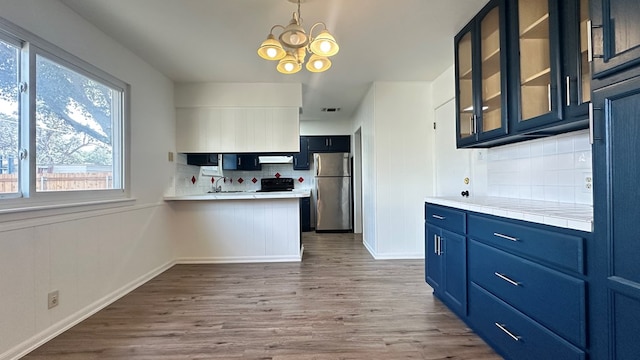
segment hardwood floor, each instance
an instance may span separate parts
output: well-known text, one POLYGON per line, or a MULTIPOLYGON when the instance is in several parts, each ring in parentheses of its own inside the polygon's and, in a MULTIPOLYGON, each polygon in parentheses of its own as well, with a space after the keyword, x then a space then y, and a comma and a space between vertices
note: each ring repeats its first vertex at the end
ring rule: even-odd
POLYGON ((424 282, 423 260, 374 261, 364 248, 359 235, 304 233, 305 254, 302 263, 245 264, 221 265, 177 265, 31 353, 24 359, 232 359, 321 360, 346 359, 363 360, 386 359, 501 359, 486 344, 431 295, 431 290, 424 282))

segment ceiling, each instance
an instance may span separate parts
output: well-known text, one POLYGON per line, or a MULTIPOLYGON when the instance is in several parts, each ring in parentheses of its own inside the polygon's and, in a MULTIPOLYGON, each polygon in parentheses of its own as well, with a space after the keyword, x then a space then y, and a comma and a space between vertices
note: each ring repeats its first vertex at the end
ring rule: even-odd
POLYGON ((453 37, 488 0, 303 0, 301 7, 302 26, 308 31, 315 22, 324 21, 340 46, 340 52, 332 58, 333 66, 325 73, 313 74, 304 69, 295 75, 279 74, 275 68, 276 63, 260 59, 255 51, 275 24, 287 25, 297 5, 287 0, 60 0, 69 7, 175 82, 300 82, 303 89, 303 108, 300 120, 350 119, 373 81, 431 81, 453 63, 453 37), (339 107, 342 111, 335 113, 321 112, 321 108, 339 107))

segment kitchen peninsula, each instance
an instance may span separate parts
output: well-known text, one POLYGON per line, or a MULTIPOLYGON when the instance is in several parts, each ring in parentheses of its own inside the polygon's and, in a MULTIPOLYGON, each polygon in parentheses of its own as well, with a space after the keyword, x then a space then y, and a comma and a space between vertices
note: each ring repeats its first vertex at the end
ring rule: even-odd
POLYGON ((169 201, 177 225, 174 236, 182 242, 178 256, 179 263, 227 263, 250 262, 286 262, 301 261, 302 255, 299 199, 310 196, 309 190, 294 190, 292 191, 260 192, 251 191, 210 193, 206 194, 164 197, 165 201, 169 201))

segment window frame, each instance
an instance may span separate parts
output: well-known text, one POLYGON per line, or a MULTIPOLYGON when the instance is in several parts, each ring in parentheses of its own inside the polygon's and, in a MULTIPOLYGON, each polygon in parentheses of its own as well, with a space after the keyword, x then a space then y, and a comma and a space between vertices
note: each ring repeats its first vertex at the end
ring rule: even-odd
POLYGON ((71 204, 84 205, 88 203, 111 202, 115 200, 131 200, 130 180, 130 85, 112 75, 26 30, 0 17, 0 39, 20 48, 19 83, 27 83, 27 90, 20 93, 19 118, 19 150, 27 149, 27 158, 19 159, 18 174, 19 180, 18 193, 0 194, 0 211, 30 207, 59 205, 66 208, 71 204), (115 91, 114 104, 112 131, 113 171, 114 187, 118 176, 120 187, 115 189, 58 191, 46 192, 36 192, 36 86, 36 56, 40 56, 110 88, 115 91), (114 116, 117 109, 119 117, 114 116))

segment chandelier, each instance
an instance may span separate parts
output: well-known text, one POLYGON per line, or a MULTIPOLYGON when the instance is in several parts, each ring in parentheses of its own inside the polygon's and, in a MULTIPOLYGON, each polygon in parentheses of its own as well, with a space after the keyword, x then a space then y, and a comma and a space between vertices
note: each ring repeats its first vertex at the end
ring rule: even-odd
MULTIPOLYGON (((307 70, 314 72, 321 72, 325 71, 331 67, 331 62, 328 58, 334 55, 339 51, 339 47, 333 36, 329 32, 323 22, 316 23, 312 26, 307 34, 302 26, 302 19, 300 15, 300 6, 301 0, 297 0, 297 11, 293 13, 292 19, 286 27, 281 25, 274 25, 271 29, 270 33, 267 38, 260 46, 257 52, 262 59, 278 61, 277 70, 282 73, 287 74, 294 74, 301 70, 308 51, 311 55, 306 65, 307 70), (273 34, 274 30, 281 27, 282 31, 277 40, 273 34), (320 31, 317 36, 313 37, 313 31, 318 26, 322 26, 323 30, 320 31)), ((288 0, 291 2, 296 2, 295 0, 288 0)))

